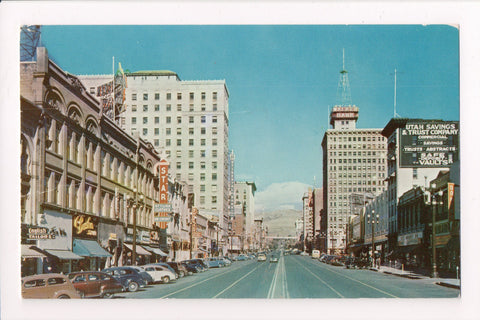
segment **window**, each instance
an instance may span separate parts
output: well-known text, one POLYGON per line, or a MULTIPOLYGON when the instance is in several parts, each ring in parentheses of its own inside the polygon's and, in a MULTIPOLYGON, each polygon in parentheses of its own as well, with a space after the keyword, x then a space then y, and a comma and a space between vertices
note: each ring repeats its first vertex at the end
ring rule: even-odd
POLYGON ((136 93, 132 93, 132 99, 130 100, 135 101, 137 100, 137 94, 136 93))
POLYGON ((193 181, 194 179, 194 174, 193 173, 189 173, 188 175, 188 179, 189 181, 193 181))
POLYGON ((154 139, 154 145, 158 147, 159 145, 159 139, 154 139))
POLYGON ((171 117, 166 117, 166 123, 171 123, 171 117))
POLYGON ((207 128, 203 127, 201 129, 201 134, 206 134, 206 129, 207 128))
POLYGON ((193 116, 189 116, 189 123, 194 123, 194 117, 193 116))
POLYGON ((206 164, 203 160, 200 165, 201 169, 205 169, 206 168, 206 164))
POLYGON ((177 128, 177 135, 181 135, 182 133, 182 129, 181 128, 177 128))
POLYGON ((167 93, 166 95, 166 99, 169 100, 171 100, 171 93, 167 93))
POLYGON ((190 100, 194 100, 194 93, 192 92, 189 93, 190 100))
POLYGON ((217 180, 217 173, 212 173, 212 180, 215 181, 217 180))
POLYGON ((181 146, 181 142, 182 140, 181 139, 177 139, 177 146, 181 146))
POLYGON ((148 117, 143 117, 143 124, 148 124, 148 117))
POLYGON ((200 186, 200 190, 201 192, 205 192, 206 189, 204 184, 203 184, 201 185, 200 186))
POLYGON ((171 104, 167 104, 166 107, 166 111, 171 111, 171 104))
POLYGON ((156 111, 160 111, 160 105, 157 104, 154 106, 155 110, 156 111))
POLYGON ((216 204, 217 202, 217 197, 216 196, 212 196, 212 204, 216 204))
POLYGON ((132 105, 132 112, 136 112, 137 110, 137 106, 136 105, 132 105))
POLYGON ((206 123, 206 116, 201 116, 201 123, 206 123))
POLYGON ((136 117, 132 117, 131 120, 131 124, 136 124, 136 117))
POLYGON ((206 155, 205 150, 201 150, 200 153, 201 157, 204 158, 205 158, 206 155))
POLYGON ((217 111, 218 109, 217 104, 213 104, 213 111, 217 111))
POLYGON ((217 139, 213 139, 212 141, 212 145, 215 146, 217 146, 217 139))
POLYGON ((143 96, 143 100, 146 101, 148 100, 148 93, 144 93, 143 96))
POLYGON ((177 123, 180 124, 182 123, 182 119, 180 115, 178 118, 177 116, 177 123))
POLYGON ((212 127, 212 134, 216 135, 218 130, 217 131, 217 127, 212 127))
POLYGON ((212 162, 212 169, 217 169, 217 162, 212 162))
POLYGON ((180 93, 177 93, 177 100, 181 100, 182 98, 182 93, 178 92, 180 93))
POLYGON ((160 94, 159 93, 155 93, 155 100, 160 100, 160 94))
POLYGON ((189 128, 189 134, 192 135, 194 134, 194 128, 189 128))
POLYGON ((147 128, 143 128, 143 134, 144 136, 148 134, 148 129, 147 128))
POLYGON ((212 118, 212 122, 215 123, 217 123, 217 116, 213 116, 212 118))
POLYGON ((181 162, 177 162, 176 164, 176 168, 179 169, 181 169, 181 162))
POLYGON ((41 287, 46 285, 45 279, 38 279, 36 280, 32 280, 25 282, 24 287, 27 288, 37 287, 41 287))
POLYGON ((201 146, 205 146, 206 144, 206 139, 201 139, 201 146))
POLYGON ((159 117, 155 117, 154 119, 154 123, 157 124, 159 124, 159 117))
POLYGON ((212 155, 215 159, 217 156, 217 150, 212 150, 212 155))
POLYGON ((182 156, 182 151, 181 150, 177 150, 176 153, 176 157, 180 159, 182 156))
POLYGON ((191 104, 189 106, 189 111, 192 112, 194 111, 194 106, 195 105, 191 104))
POLYGON ((217 99, 217 92, 213 92, 212 95, 213 102, 214 101, 218 100, 217 99))
POLYGON ((148 105, 143 105, 143 110, 144 112, 148 112, 148 105))
POLYGON ((90 94, 95 94, 96 90, 95 91, 95 87, 90 87, 90 94))
POLYGON ((189 158, 193 158, 194 156, 194 151, 193 150, 189 150, 189 158))
POLYGON ((166 139, 166 146, 170 146, 171 144, 171 139, 166 139))
POLYGON ((194 146, 194 139, 189 139, 189 146, 194 146))
POLYGON ((205 196, 200 196, 200 204, 204 205, 205 203, 205 196))
POLYGON ((177 104, 177 111, 180 112, 182 111, 182 105, 181 104, 177 104))
POLYGON ((200 179, 201 181, 205 181, 205 173, 201 173, 200 175, 200 179))
POLYGON ((171 133, 171 128, 166 128, 166 135, 170 135, 171 133))
POLYGON ((202 91, 201 96, 202 101, 204 101, 206 97, 206 93, 204 91, 203 93, 202 91))
POLYGON ((189 162, 189 169, 194 169, 194 162, 189 162))
POLYGON ((206 106, 207 105, 203 104, 201 106, 201 111, 206 111, 206 106))

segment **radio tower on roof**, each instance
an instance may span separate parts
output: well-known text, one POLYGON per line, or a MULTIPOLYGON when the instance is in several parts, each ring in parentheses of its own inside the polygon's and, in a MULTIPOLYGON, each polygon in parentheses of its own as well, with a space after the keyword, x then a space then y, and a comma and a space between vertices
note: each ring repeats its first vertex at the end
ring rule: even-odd
POLYGON ((36 57, 36 49, 40 42, 40 25, 33 25, 29 26, 25 25, 21 27, 20 42, 20 57, 21 61, 34 61, 36 57))
POLYGON ((338 86, 337 91, 337 105, 340 106, 351 106, 352 104, 351 94, 350 89, 348 77, 348 72, 345 68, 345 57, 344 48, 343 50, 343 62, 342 69, 340 72, 340 77, 338 86))

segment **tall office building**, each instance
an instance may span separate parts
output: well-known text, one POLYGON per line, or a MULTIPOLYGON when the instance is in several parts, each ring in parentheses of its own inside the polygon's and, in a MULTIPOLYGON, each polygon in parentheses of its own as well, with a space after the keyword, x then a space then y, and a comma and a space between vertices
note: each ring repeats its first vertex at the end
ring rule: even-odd
POLYGON ((321 246, 331 253, 339 253, 345 251, 346 241, 346 233, 349 217, 356 212, 352 209, 353 199, 357 199, 359 194, 368 199, 383 192, 386 187, 384 180, 387 172, 386 157, 386 139, 381 133, 383 129, 357 129, 356 124, 359 112, 359 107, 351 105, 348 78, 348 73, 344 68, 341 72, 339 85, 342 98, 339 104, 333 107, 330 114, 330 123, 333 127, 327 130, 322 140, 323 158, 323 193, 324 209, 322 217, 321 246))
POLYGON ((251 239, 253 234, 255 215, 254 217, 255 203, 255 199, 254 197, 256 189, 256 186, 254 182, 235 182, 234 185, 235 201, 235 205, 243 205, 245 208, 245 217, 246 221, 245 226, 247 237, 251 239))
MULTIPOLYGON (((229 209, 228 156, 228 130, 229 126, 228 105, 229 94, 225 80, 189 81, 182 81, 177 74, 171 71, 139 71, 126 74, 127 86, 125 93, 125 110, 120 119, 120 125, 129 133, 139 132, 141 138, 150 142, 170 164, 170 172, 174 178, 186 182, 193 187, 194 205, 203 216, 217 216, 223 230, 228 222, 229 209)), ((81 76, 82 80, 88 89, 89 82, 100 76, 81 76)))

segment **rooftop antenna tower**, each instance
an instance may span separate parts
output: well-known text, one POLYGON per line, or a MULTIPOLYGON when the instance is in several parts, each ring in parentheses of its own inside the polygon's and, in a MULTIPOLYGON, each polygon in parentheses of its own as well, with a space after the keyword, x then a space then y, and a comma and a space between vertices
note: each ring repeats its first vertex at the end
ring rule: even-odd
POLYGON ((348 77, 348 72, 345 68, 345 51, 343 48, 343 52, 342 59, 343 57, 342 69, 340 72, 340 78, 337 90, 337 97, 338 105, 341 106, 351 106, 352 102, 349 82, 348 77))
POLYGON ((20 57, 21 61, 34 61, 36 58, 36 49, 40 42, 40 25, 33 25, 29 26, 25 25, 21 27, 20 42, 20 57))

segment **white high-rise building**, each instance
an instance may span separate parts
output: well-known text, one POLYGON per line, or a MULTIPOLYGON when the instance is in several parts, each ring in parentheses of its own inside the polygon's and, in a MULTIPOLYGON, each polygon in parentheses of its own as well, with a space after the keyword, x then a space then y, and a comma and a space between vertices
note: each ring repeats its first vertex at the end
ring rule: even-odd
MULTIPOLYGON (((217 216, 223 230, 228 222, 228 197, 229 193, 228 172, 228 143, 229 125, 228 106, 229 94, 225 80, 182 81, 176 73, 171 71, 140 71, 126 74, 127 86, 125 92, 125 111, 120 118, 120 125, 129 133, 139 132, 141 138, 151 142, 160 153, 161 158, 166 158, 170 164, 170 174, 176 179, 193 185, 194 205, 204 217, 217 216)), ((82 81, 89 87, 89 76, 83 76, 82 81)))
POLYGON ((256 189, 256 186, 254 182, 240 182, 236 181, 234 185, 235 205, 239 205, 243 204, 245 208, 246 218, 245 216, 246 221, 245 226, 247 237, 252 237, 254 230, 254 222, 255 218, 254 214, 255 210, 255 199, 254 197, 256 189))

